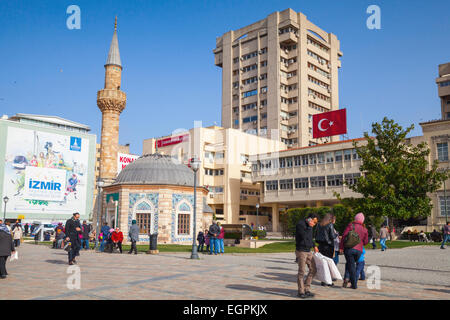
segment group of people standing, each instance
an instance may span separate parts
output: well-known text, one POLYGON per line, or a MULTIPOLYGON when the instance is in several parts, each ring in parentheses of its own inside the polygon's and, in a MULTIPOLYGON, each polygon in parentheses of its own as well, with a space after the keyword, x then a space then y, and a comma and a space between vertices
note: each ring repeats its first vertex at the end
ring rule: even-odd
POLYGON ((345 289, 351 282, 351 288, 356 289, 358 280, 364 280, 364 246, 369 243, 368 232, 364 225, 364 217, 363 213, 359 213, 355 216, 354 221, 348 224, 341 237, 334 227, 336 218, 330 213, 326 214, 317 227, 315 238, 313 236, 313 229, 318 222, 319 218, 317 214, 312 213, 305 219, 301 219, 296 226, 296 261, 298 264, 298 275, 297 279, 298 289, 298 296, 301 298, 309 298, 315 296, 310 290, 312 279, 316 275, 317 270, 311 248, 315 252, 319 252, 324 256, 333 259, 336 264, 339 262, 339 255, 344 255, 346 260, 345 272, 343 286, 345 289), (305 279, 306 265, 309 271, 305 279))
POLYGON ((199 244, 198 249, 199 252, 204 252, 204 247, 206 244, 206 252, 212 255, 214 251, 215 255, 224 253, 224 239, 225 233, 224 229, 219 222, 213 221, 211 226, 210 226, 209 230, 205 230, 205 232, 200 231, 197 236, 197 240, 199 244))

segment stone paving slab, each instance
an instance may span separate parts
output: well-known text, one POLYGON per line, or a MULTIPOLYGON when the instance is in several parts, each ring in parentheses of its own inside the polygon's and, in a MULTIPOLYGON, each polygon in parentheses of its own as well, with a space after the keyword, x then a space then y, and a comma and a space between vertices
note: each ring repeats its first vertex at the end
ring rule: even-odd
MULTIPOLYGON (((298 268, 294 261, 294 253, 260 254, 229 254, 214 256, 200 254, 201 260, 190 260, 190 253, 161 253, 157 255, 140 254, 136 255, 97 253, 93 251, 82 251, 81 256, 77 258, 81 277, 81 286, 79 290, 67 288, 68 272, 67 255, 65 251, 51 249, 45 245, 23 244, 18 248, 19 260, 7 263, 9 275, 7 279, 0 280, 1 295, 0 300, 12 299, 107 300, 151 299, 174 300, 194 299, 227 300, 285 300, 296 299, 297 289, 296 277, 298 268)), ((323 287, 314 279, 312 289, 318 299, 374 300, 423 299, 450 299, 450 251, 432 247, 415 247, 411 248, 389 250, 385 252, 369 250, 366 255, 366 267, 373 264, 380 265, 382 282, 380 290, 368 289, 364 281, 360 281, 358 290, 341 288, 342 281, 337 281, 335 288, 323 287)), ((345 260, 343 256, 338 267, 343 274, 345 260)))

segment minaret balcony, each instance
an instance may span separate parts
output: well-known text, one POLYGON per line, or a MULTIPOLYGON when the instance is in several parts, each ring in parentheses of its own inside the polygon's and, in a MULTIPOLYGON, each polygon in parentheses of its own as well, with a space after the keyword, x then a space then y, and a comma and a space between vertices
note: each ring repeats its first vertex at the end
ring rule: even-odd
POLYGON ((121 113, 125 107, 126 101, 126 94, 120 90, 110 89, 103 89, 97 92, 97 103, 99 107, 102 111, 107 110, 116 111, 121 113))

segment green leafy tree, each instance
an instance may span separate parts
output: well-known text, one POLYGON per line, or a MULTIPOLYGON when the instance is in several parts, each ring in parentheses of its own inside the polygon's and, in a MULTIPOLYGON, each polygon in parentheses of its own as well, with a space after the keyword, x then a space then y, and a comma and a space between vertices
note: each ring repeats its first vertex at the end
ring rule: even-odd
POLYGON ((419 144, 415 146, 406 142, 407 134, 415 127, 413 125, 405 129, 392 120, 384 118, 382 123, 372 123, 373 138, 367 132, 363 135, 367 141, 367 145, 359 146, 354 142, 357 153, 362 160, 362 164, 360 168, 362 175, 355 184, 348 186, 352 191, 362 194, 363 198, 350 198, 342 199, 339 193, 335 193, 336 197, 341 200, 343 204, 352 207, 354 212, 362 212, 366 215, 376 217, 386 216, 392 218, 406 220, 404 219, 424 217, 431 215, 432 205, 431 200, 427 194, 435 192, 446 178, 448 174, 437 171, 437 162, 429 164, 427 160, 430 153, 430 150, 425 142, 419 144))

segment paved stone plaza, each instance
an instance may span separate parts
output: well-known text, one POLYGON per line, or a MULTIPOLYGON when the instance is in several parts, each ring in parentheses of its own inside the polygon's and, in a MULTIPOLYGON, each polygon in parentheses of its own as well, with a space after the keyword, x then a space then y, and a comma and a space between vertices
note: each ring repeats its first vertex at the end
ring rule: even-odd
MULTIPOLYGON (((158 255, 140 254, 136 255, 99 253, 82 251, 78 260, 81 273, 81 289, 71 290, 67 288, 68 269, 66 252, 62 250, 53 250, 46 246, 30 244, 23 244, 18 248, 19 260, 7 263, 9 278, 0 281, 1 294, 0 299, 161 299, 243 299, 247 300, 280 299, 296 299, 297 289, 296 277, 297 271, 293 253, 263 254, 227 254, 220 256, 201 255, 201 261, 189 260, 189 253, 162 253, 158 255)), ((387 252, 369 250, 366 255, 366 266, 377 264, 381 269, 381 290, 370 290, 361 280, 358 290, 346 289, 341 288, 342 281, 338 281, 335 288, 323 287, 314 279, 312 289, 318 299, 450 299, 450 249, 440 250, 438 246, 387 250, 387 252)), ((344 267, 344 257, 338 267, 342 274, 344 267)))

